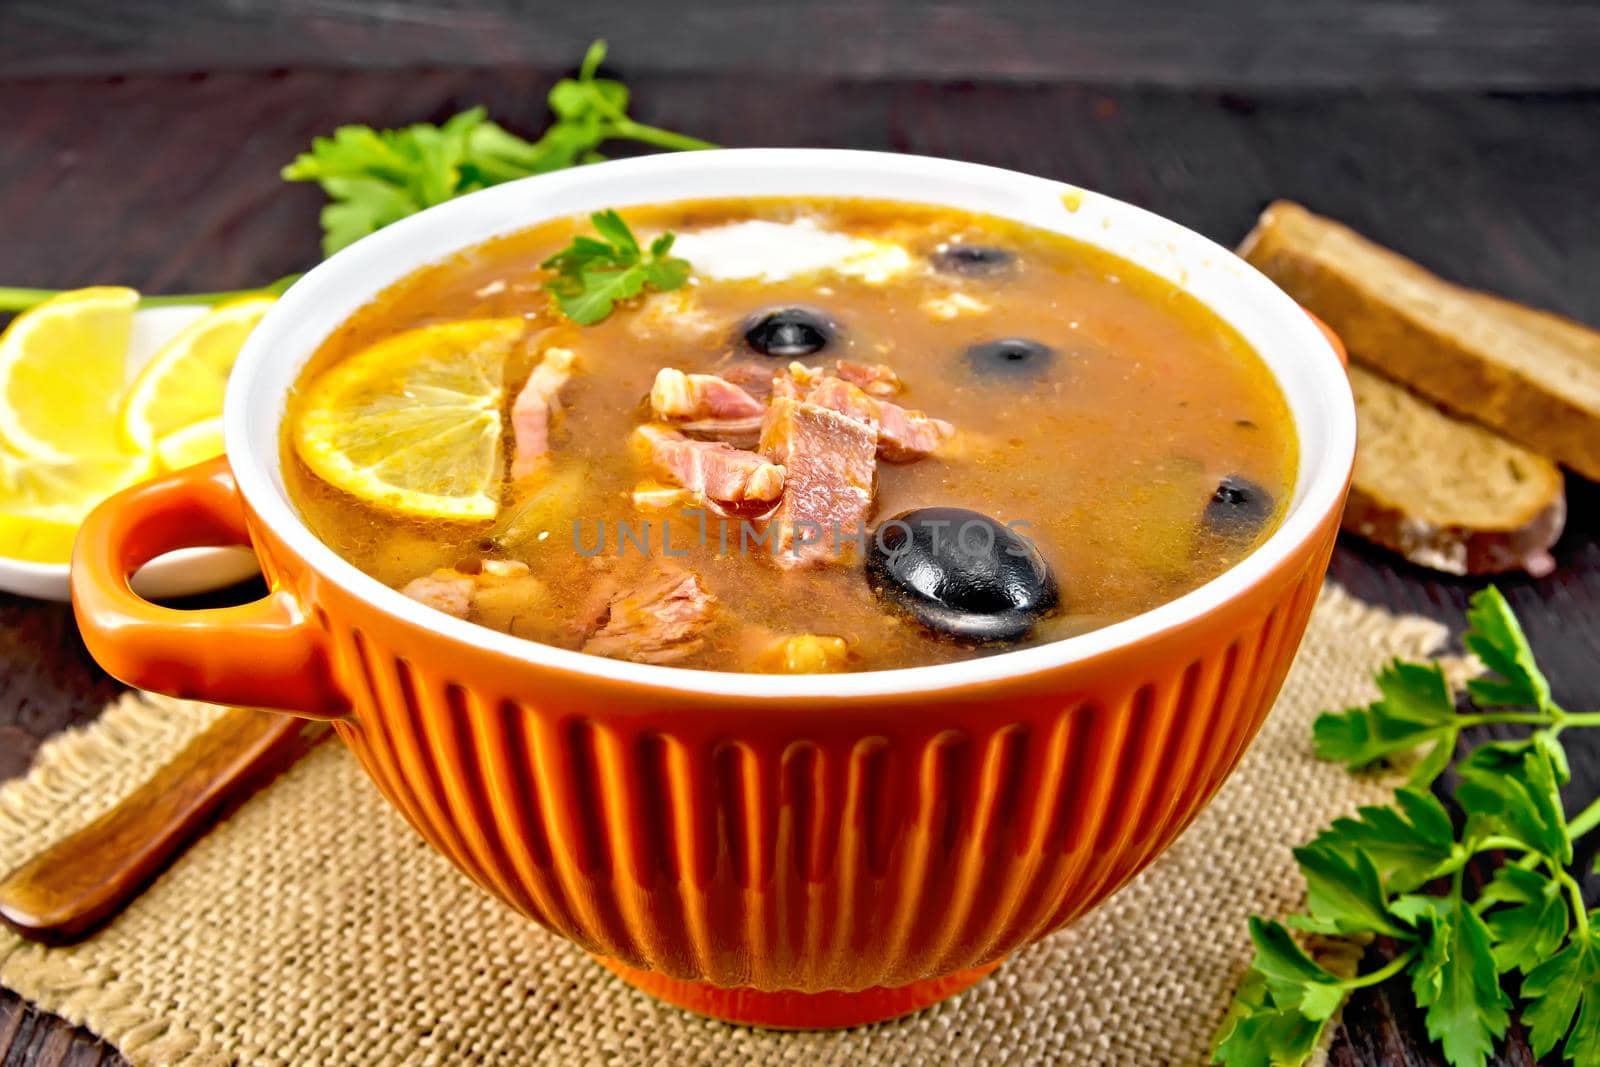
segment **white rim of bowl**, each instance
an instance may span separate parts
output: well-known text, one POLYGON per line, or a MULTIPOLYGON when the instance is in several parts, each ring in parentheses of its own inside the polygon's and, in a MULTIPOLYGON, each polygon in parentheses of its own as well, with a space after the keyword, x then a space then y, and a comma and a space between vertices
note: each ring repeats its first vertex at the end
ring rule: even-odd
MULTIPOLYGON (((1020 679, 1096 657, 1124 645, 1189 624, 1244 593, 1311 540, 1342 494, 1356 448, 1354 407, 1345 371, 1319 329, 1288 296, 1229 250, 1152 212, 1062 182, 967 162, 888 153, 825 149, 735 149, 644 157, 610 162, 509 182, 423 211, 361 240, 318 265, 284 295, 251 335, 234 370, 225 401, 225 446, 241 492, 256 516, 322 577, 382 612, 460 642, 550 670, 680 693, 761 699, 837 699, 900 696, 1020 679), (1323 448, 1311 456, 1284 375, 1289 353, 1257 350, 1291 403, 1301 455, 1293 503, 1277 530, 1240 562, 1201 586, 1133 617, 1064 640, 947 663, 844 674, 774 675, 648 665, 590 655, 511 636, 428 608, 365 574, 319 540, 296 514, 278 478, 279 430, 289 384, 329 331, 290 340, 303 320, 331 317, 317 308, 338 296, 334 325, 401 277, 481 241, 579 211, 740 193, 649 194, 661 181, 729 177, 729 171, 763 187, 743 195, 838 196, 939 204, 942 198, 916 196, 918 181, 941 181, 977 198, 1068 198, 1117 217, 1117 226, 1139 229, 1141 240, 1203 262, 1199 269, 1237 287, 1239 300, 1265 311, 1287 348, 1320 354, 1298 372, 1312 374, 1311 393, 1326 424, 1323 448), (271 396, 252 395, 264 370, 285 351, 293 351, 292 365, 278 361, 285 385, 271 396), (904 182, 904 196, 832 191, 853 182, 904 182), (533 211, 527 201, 587 198, 590 208, 533 211), (595 201, 584 188, 632 182, 632 190, 595 201)), ((1201 298, 1208 307, 1235 326, 1238 312, 1201 298)))

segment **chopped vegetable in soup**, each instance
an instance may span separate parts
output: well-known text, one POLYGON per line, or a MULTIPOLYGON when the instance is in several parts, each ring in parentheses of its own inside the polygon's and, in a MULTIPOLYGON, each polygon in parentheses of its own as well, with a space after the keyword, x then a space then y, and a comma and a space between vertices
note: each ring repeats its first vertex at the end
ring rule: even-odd
POLYGON ((956 660, 1065 638, 1150 609, 1222 573, 1272 532, 1292 492, 1297 447, 1284 399, 1264 365, 1233 330, 1178 287, 1108 253, 1017 223, 943 208, 875 201, 812 199, 678 202, 549 223, 476 247, 398 282, 332 335, 306 368, 291 400, 284 447, 288 490, 315 534, 359 568, 432 608, 534 641, 639 662, 731 671, 807 672, 885 669, 956 660))

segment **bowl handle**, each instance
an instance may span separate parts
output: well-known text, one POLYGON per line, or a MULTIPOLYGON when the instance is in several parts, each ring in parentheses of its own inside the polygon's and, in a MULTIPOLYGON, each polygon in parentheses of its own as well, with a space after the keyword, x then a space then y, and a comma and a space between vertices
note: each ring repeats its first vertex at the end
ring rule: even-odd
POLYGON ((81 526, 74 549, 70 583, 76 616, 88 650, 109 673, 134 687, 217 703, 267 706, 317 718, 341 718, 351 705, 333 678, 326 633, 311 621, 295 595, 275 582, 264 598, 237 606, 186 611, 154 604, 132 592, 129 577, 148 560, 181 547, 250 544, 242 501, 226 458, 221 458, 156 478, 115 495, 96 508, 81 526))

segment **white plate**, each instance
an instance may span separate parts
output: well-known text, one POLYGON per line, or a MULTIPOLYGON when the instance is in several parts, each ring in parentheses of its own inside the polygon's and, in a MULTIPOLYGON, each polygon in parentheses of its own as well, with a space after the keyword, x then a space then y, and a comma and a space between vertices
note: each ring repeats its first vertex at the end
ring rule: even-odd
MULTIPOLYGON (((144 597, 161 598, 183 596, 223 588, 260 573, 253 552, 243 547, 184 549, 159 557, 146 565, 133 578, 133 588, 144 597)), ((188 306, 142 309, 136 312, 126 368, 131 379, 169 338, 205 312, 205 308, 188 306)), ((0 557, 0 590, 37 598, 65 601, 69 599, 69 567, 64 564, 45 564, 0 557)))

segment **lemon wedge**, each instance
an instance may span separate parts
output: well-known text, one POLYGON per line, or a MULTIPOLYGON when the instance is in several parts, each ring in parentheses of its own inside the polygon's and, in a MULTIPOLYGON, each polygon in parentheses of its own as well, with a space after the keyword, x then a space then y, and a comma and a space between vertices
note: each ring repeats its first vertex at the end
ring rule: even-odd
POLYGON ((123 403, 119 421, 124 443, 135 452, 156 449, 161 441, 197 423, 221 415, 228 375, 247 336, 274 302, 272 297, 249 297, 217 306, 190 324, 159 349, 133 382, 123 403))
POLYGON ((497 318, 427 325, 388 338, 337 363, 313 380, 299 400, 292 440, 299 458, 324 481, 369 503, 403 515, 462 521, 492 520, 498 510, 502 460, 501 439, 505 360, 525 329, 521 318, 497 318))
POLYGON ((177 470, 193 465, 222 454, 224 450, 223 421, 221 414, 191 424, 167 434, 158 440, 155 447, 155 457, 164 470, 177 470))
POLYGON ((0 338, 0 440, 19 455, 62 461, 78 457, 114 456, 123 451, 117 428, 117 406, 124 382, 124 366, 138 294, 130 288, 96 287, 62 293, 20 314, 0 338))
POLYGON ((149 476, 151 472, 151 458, 144 454, 61 460, 20 457, 0 450, 0 556, 46 563, 67 563, 78 524, 100 500, 149 476))

